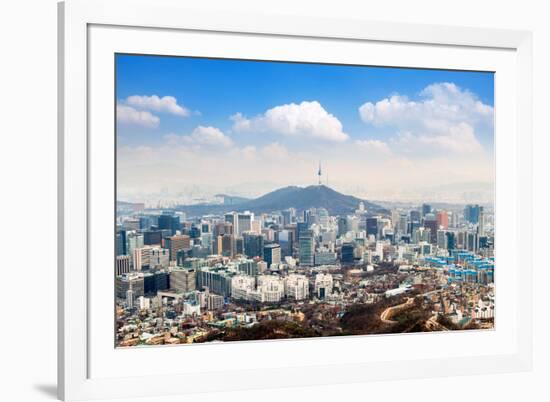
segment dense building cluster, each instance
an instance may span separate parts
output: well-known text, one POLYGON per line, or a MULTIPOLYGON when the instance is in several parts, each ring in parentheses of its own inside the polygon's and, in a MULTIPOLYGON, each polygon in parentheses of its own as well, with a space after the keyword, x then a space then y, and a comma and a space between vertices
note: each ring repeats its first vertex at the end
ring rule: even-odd
MULTIPOLYGON (((187 343, 247 339, 266 336, 259 328, 293 336, 319 336, 343 333, 374 333, 366 323, 362 330, 348 329, 347 318, 360 305, 377 306, 381 309, 379 331, 390 332, 399 325, 391 317, 415 307, 428 315, 421 330, 492 328, 494 315, 494 214, 485 206, 477 205, 434 207, 427 205, 390 207, 386 213, 370 213, 361 202, 355 211, 345 214, 330 214, 326 208, 312 208, 301 211, 291 208, 280 211, 257 213, 247 211, 229 212, 221 215, 187 216, 179 210, 147 209, 140 203, 117 211, 115 276, 116 288, 117 346, 187 343), (283 329, 271 330, 275 322, 283 329)), ((418 324, 409 330, 419 330, 418 324)))

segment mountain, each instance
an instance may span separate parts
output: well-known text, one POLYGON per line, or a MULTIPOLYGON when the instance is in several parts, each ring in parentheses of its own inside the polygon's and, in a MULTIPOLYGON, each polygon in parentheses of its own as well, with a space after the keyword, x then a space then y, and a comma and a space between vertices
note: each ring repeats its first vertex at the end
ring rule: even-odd
POLYGON ((273 191, 258 198, 241 202, 231 205, 198 205, 178 206, 177 209, 186 213, 190 216, 197 216, 211 214, 220 214, 232 211, 250 211, 256 213, 279 211, 290 208, 294 208, 301 211, 311 208, 326 208, 331 215, 339 215, 351 213, 357 209, 360 202, 363 202, 368 212, 383 213, 388 212, 385 208, 365 200, 362 200, 356 197, 340 193, 324 185, 317 185, 305 187, 289 186, 273 191))

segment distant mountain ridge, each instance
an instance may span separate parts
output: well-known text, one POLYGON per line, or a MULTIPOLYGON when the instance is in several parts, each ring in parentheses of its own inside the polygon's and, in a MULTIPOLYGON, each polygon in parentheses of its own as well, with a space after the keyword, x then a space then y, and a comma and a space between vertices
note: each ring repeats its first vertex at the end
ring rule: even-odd
POLYGON ((360 202, 363 202, 368 212, 379 213, 388 213, 386 209, 369 201, 360 199, 356 197, 340 193, 331 188, 324 185, 314 185, 305 187, 290 186, 278 189, 257 198, 235 203, 231 205, 226 204, 208 205, 204 204, 196 205, 182 205, 177 207, 178 210, 185 212, 190 216, 198 216, 210 214, 221 214, 226 212, 235 211, 239 212, 248 211, 259 213, 278 211, 284 210, 290 208, 294 208, 300 211, 312 208, 325 208, 332 215, 340 215, 352 213, 357 209, 360 202))

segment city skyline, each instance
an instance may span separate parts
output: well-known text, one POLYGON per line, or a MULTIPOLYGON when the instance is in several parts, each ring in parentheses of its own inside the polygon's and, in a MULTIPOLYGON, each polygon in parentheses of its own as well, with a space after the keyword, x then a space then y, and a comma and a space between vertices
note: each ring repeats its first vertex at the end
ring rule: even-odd
POLYGON ((341 192, 365 199, 395 201, 492 202, 494 174, 493 147, 493 77, 492 73, 228 60, 117 55, 117 152, 118 198, 125 201, 193 203, 220 193, 250 197, 256 197, 288 185, 308 186, 317 182, 316 167, 322 159, 325 183, 341 192))

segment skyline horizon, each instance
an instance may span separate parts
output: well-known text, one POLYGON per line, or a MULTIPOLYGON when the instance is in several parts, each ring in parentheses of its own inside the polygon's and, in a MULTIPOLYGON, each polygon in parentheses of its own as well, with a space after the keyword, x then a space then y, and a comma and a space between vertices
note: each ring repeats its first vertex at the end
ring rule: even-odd
MULTIPOLYGON (((457 205, 478 204, 488 206, 494 206, 494 200, 480 200, 476 199, 464 200, 444 200, 432 198, 402 199, 366 198, 349 192, 341 191, 327 183, 322 183, 304 184, 291 184, 280 187, 276 187, 255 196, 249 196, 241 194, 223 191, 210 194, 208 197, 204 196, 195 198, 195 202, 187 203, 172 201, 167 204, 174 206, 183 206, 216 204, 213 200, 222 197, 233 197, 246 199, 251 201, 271 194, 284 189, 295 188, 306 189, 312 187, 326 187, 343 195, 351 196, 360 200, 373 203, 408 204, 420 204, 425 203, 457 205), (212 202, 204 202, 208 200, 212 202)), ((147 208, 158 208, 152 204, 161 205, 162 201, 168 201, 165 199, 160 199, 155 203, 150 201, 151 199, 158 198, 151 195, 148 197, 138 198, 131 200, 124 197, 117 197, 117 202, 132 203, 145 203, 147 208), (144 201, 149 200, 149 202, 144 201)))

